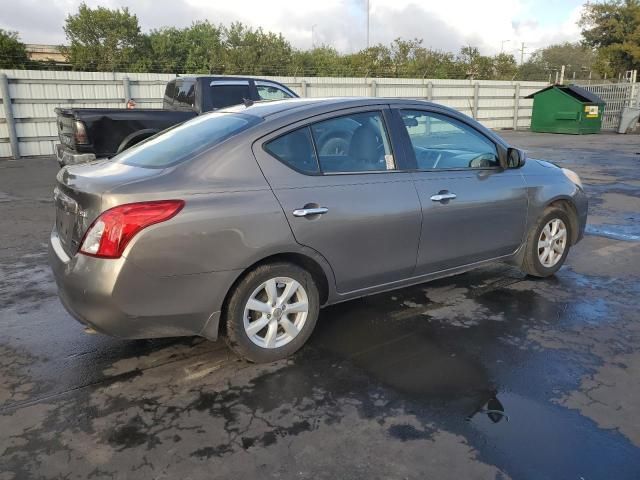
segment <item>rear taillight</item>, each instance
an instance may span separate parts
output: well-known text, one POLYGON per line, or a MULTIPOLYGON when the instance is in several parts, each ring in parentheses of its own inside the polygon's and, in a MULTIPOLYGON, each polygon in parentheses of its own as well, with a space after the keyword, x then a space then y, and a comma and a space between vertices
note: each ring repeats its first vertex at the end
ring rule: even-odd
POLYGON ((120 258, 127 245, 134 236, 143 229, 151 225, 166 221, 175 216, 184 207, 184 200, 164 200, 126 204, 115 207, 104 212, 94 221, 87 231, 81 243, 80 252, 86 255, 103 258, 120 258))
POLYGON ((74 139, 76 144, 89 144, 89 140, 85 125, 82 121, 76 120, 74 124, 74 139))

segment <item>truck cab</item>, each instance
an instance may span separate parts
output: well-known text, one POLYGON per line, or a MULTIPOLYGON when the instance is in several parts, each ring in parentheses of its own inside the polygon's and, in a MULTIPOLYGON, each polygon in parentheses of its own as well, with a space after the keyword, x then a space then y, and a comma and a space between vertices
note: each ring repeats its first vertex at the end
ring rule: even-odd
POLYGON ((255 101, 266 100, 279 100, 297 97, 295 93, 282 84, 268 80, 243 77, 229 77, 225 76, 213 77, 180 77, 167 83, 163 100, 163 109, 170 110, 193 111, 201 113, 240 104, 247 100, 255 101))

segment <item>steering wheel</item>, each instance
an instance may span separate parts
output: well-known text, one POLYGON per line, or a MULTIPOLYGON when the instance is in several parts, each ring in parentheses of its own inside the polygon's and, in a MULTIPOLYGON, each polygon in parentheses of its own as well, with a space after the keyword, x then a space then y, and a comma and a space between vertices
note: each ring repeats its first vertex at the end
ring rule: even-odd
POLYGON ((415 150, 417 160, 420 165, 424 164, 428 165, 432 165, 425 168, 436 168, 438 164, 442 157, 442 152, 426 149, 420 147, 416 147, 415 150))
POLYGON ((468 168, 489 168, 495 166, 495 156, 485 153, 477 156, 471 159, 468 164, 468 168))

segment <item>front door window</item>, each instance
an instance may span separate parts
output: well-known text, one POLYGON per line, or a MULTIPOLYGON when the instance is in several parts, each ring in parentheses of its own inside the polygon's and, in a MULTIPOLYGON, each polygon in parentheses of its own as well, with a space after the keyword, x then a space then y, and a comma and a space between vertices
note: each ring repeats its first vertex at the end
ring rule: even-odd
POLYGON ((435 113, 416 110, 401 110, 400 114, 410 139, 418 169, 421 170, 498 168, 500 166, 495 144, 483 135, 471 127, 451 118, 435 113))

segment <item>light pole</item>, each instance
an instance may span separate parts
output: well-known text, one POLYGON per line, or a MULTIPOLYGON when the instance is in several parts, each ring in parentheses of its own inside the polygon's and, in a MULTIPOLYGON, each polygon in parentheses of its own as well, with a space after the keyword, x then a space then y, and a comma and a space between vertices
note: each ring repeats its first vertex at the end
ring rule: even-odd
POLYGON ((507 43, 511 41, 507 39, 508 40, 502 40, 501 43, 501 53, 505 52, 504 51, 504 47, 505 43, 507 43))
POLYGON ((315 47, 315 42, 314 38, 315 28, 317 25, 318 24, 313 24, 311 27, 311 46, 313 50, 315 47))
POLYGON ((370 0, 366 0, 366 44, 367 50, 370 46, 370 0))

